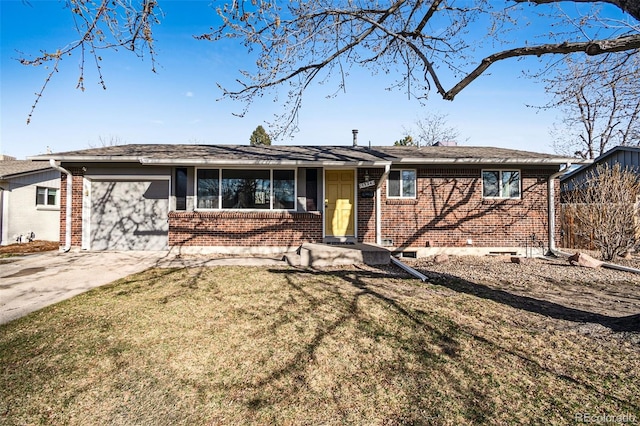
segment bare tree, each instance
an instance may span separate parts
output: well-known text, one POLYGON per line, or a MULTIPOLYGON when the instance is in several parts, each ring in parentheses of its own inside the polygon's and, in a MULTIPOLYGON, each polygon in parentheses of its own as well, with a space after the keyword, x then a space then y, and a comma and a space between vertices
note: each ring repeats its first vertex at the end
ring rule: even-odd
POLYGON ((127 144, 120 136, 114 135, 104 136, 102 135, 98 137, 98 141, 96 144, 89 142, 88 144, 90 148, 94 148, 107 147, 122 145, 127 144))
MULTIPOLYGON (((386 73, 398 76, 395 87, 402 87, 415 98, 424 99, 432 88, 445 99, 451 100, 493 64, 506 59, 561 54, 599 55, 610 52, 637 51, 640 47, 640 0, 518 0, 506 1, 484 0, 396 0, 377 2, 312 0, 303 2, 238 1, 212 3, 223 22, 209 33, 197 36, 201 40, 238 39, 248 50, 257 52, 256 70, 242 71, 239 89, 222 89, 225 96, 242 101, 247 105, 270 89, 287 84, 289 90, 280 132, 294 127, 304 91, 313 81, 330 81, 334 75, 338 78, 338 90, 344 90, 351 67, 368 67, 375 73, 386 73), (530 25, 526 39, 520 35, 526 25, 530 25), (561 8, 568 3, 567 12, 561 8)), ((80 52, 82 63, 78 86, 83 89, 83 69, 86 55, 92 58, 100 70, 100 51, 104 49, 125 48, 139 55, 155 56, 152 29, 160 17, 157 0, 102 0, 95 2, 80 0, 65 0, 75 18, 80 39, 63 48, 45 51, 37 57, 21 61, 26 65, 52 64, 52 72, 37 97, 36 104, 52 75, 57 71, 61 60, 74 52, 80 52)))
POLYGON ((606 164, 599 165, 588 173, 585 180, 571 182, 565 189, 565 212, 573 217, 576 236, 591 242, 599 249, 604 260, 611 260, 617 255, 624 254, 638 244, 640 233, 637 198, 640 194, 640 182, 638 178, 637 170, 622 169, 619 163, 612 167, 606 164))
POLYGON ((417 134, 417 146, 433 146, 439 143, 456 142, 460 135, 458 130, 447 123, 447 115, 441 113, 436 112, 427 114, 424 118, 416 120, 415 124, 417 128, 417 130, 411 132, 417 134))
POLYGON ((640 59, 639 55, 617 54, 609 54, 605 61, 593 59, 578 63, 569 58, 566 59, 566 72, 558 73, 555 77, 548 79, 546 89, 553 97, 553 101, 545 107, 559 110, 563 116, 560 122, 554 125, 554 149, 559 153, 592 159, 617 146, 640 146, 640 59))

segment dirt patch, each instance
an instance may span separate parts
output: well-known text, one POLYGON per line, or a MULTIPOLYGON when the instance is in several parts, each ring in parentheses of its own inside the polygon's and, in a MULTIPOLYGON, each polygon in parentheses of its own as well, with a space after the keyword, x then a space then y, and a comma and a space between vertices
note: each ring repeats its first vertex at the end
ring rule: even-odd
MULTIPOLYGON (((482 257, 463 256, 451 257, 449 262, 439 264, 430 258, 406 262, 428 277, 430 282, 458 292, 470 294, 543 316, 538 327, 571 328, 583 334, 596 335, 611 334, 640 344, 640 274, 602 268, 592 269, 569 265, 566 259, 530 259, 520 264, 512 263, 509 257, 482 257)), ((631 267, 634 262, 627 262, 631 267)))
POLYGON ((25 243, 18 243, 5 246, 0 246, 0 257, 7 257, 19 255, 26 254, 50 251, 59 250, 59 243, 50 241, 37 241, 39 240, 25 243))

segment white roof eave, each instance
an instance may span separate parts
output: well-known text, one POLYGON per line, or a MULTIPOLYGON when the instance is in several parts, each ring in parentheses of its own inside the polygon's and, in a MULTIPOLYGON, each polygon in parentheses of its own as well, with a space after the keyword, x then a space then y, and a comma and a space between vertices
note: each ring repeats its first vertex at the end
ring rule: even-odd
POLYGON ((135 156, 83 156, 75 155, 49 156, 41 155, 28 158, 35 161, 47 161, 52 158, 59 162, 105 162, 139 163, 145 165, 186 166, 211 165, 230 166, 331 166, 382 167, 397 164, 418 164, 433 165, 456 164, 518 164, 561 165, 569 163, 574 164, 587 164, 592 161, 573 158, 494 158, 473 158, 469 157, 461 158, 402 158, 390 160, 358 161, 330 160, 250 160, 203 158, 154 158, 135 156))
POLYGON ((393 164, 389 161, 349 161, 327 160, 312 161, 306 160, 232 160, 210 159, 166 159, 144 158, 139 159, 140 163, 144 165, 187 166, 197 166, 202 165, 217 166, 337 166, 356 166, 360 167, 367 166, 383 166, 393 164))
POLYGON ((67 155, 58 156, 54 155, 42 155, 38 156, 28 157, 29 160, 38 161, 48 161, 52 159, 59 162, 140 162, 140 157, 136 156, 89 156, 67 155))
POLYGON ((427 159, 423 158, 403 158, 392 162, 395 164, 475 164, 534 164, 557 165, 562 165, 567 163, 580 164, 584 161, 573 158, 522 158, 517 159, 513 158, 431 158, 427 159))

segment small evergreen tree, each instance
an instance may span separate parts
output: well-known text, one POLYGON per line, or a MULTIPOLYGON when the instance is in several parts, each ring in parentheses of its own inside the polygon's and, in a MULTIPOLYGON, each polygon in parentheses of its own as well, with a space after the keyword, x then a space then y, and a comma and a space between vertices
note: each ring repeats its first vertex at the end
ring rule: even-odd
POLYGON ((261 125, 258 125, 256 129, 253 132, 250 137, 250 145, 253 146, 262 145, 271 146, 271 139, 269 135, 261 125))
POLYGON ((402 139, 394 142, 394 145, 397 146, 416 146, 415 142, 414 142, 412 137, 409 134, 402 139))

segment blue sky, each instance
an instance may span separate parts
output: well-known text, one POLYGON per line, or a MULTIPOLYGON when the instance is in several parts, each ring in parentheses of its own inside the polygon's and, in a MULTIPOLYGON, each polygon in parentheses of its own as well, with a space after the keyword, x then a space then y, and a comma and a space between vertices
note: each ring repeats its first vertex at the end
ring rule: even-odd
MULTIPOLYGON (((101 89, 94 67, 87 61, 84 92, 76 89, 79 62, 77 57, 67 58, 49 85, 33 116, 31 124, 25 124, 30 108, 48 73, 44 68, 26 67, 18 63, 19 52, 37 54, 41 48, 53 49, 77 38, 73 30, 70 14, 58 1, 0 0, 1 55, 0 80, 0 153, 21 158, 51 151, 58 152, 99 146, 101 140, 116 139, 124 143, 176 143, 247 144, 252 131, 281 112, 282 104, 268 99, 252 105, 244 118, 231 115, 243 111, 243 105, 229 100, 218 100, 222 94, 216 83, 232 86, 239 69, 248 67, 251 59, 243 48, 230 42, 216 43, 194 40, 191 35, 205 32, 216 18, 207 1, 160 1, 166 16, 155 29, 158 73, 152 73, 148 58, 140 59, 128 52, 105 53, 102 71, 108 90, 101 89)), ((549 131, 557 113, 527 108, 527 104, 541 105, 548 101, 542 86, 521 76, 527 61, 502 62, 460 93, 453 102, 443 100, 433 91, 425 106, 400 91, 391 92, 385 89, 391 80, 356 71, 347 82, 346 92, 327 100, 330 88, 314 85, 304 97, 299 123, 300 131, 291 139, 277 140, 276 144, 313 145, 351 144, 352 129, 359 129, 359 144, 391 145, 429 111, 448 115, 448 124, 459 129, 461 145, 492 146, 553 153, 549 131)))

